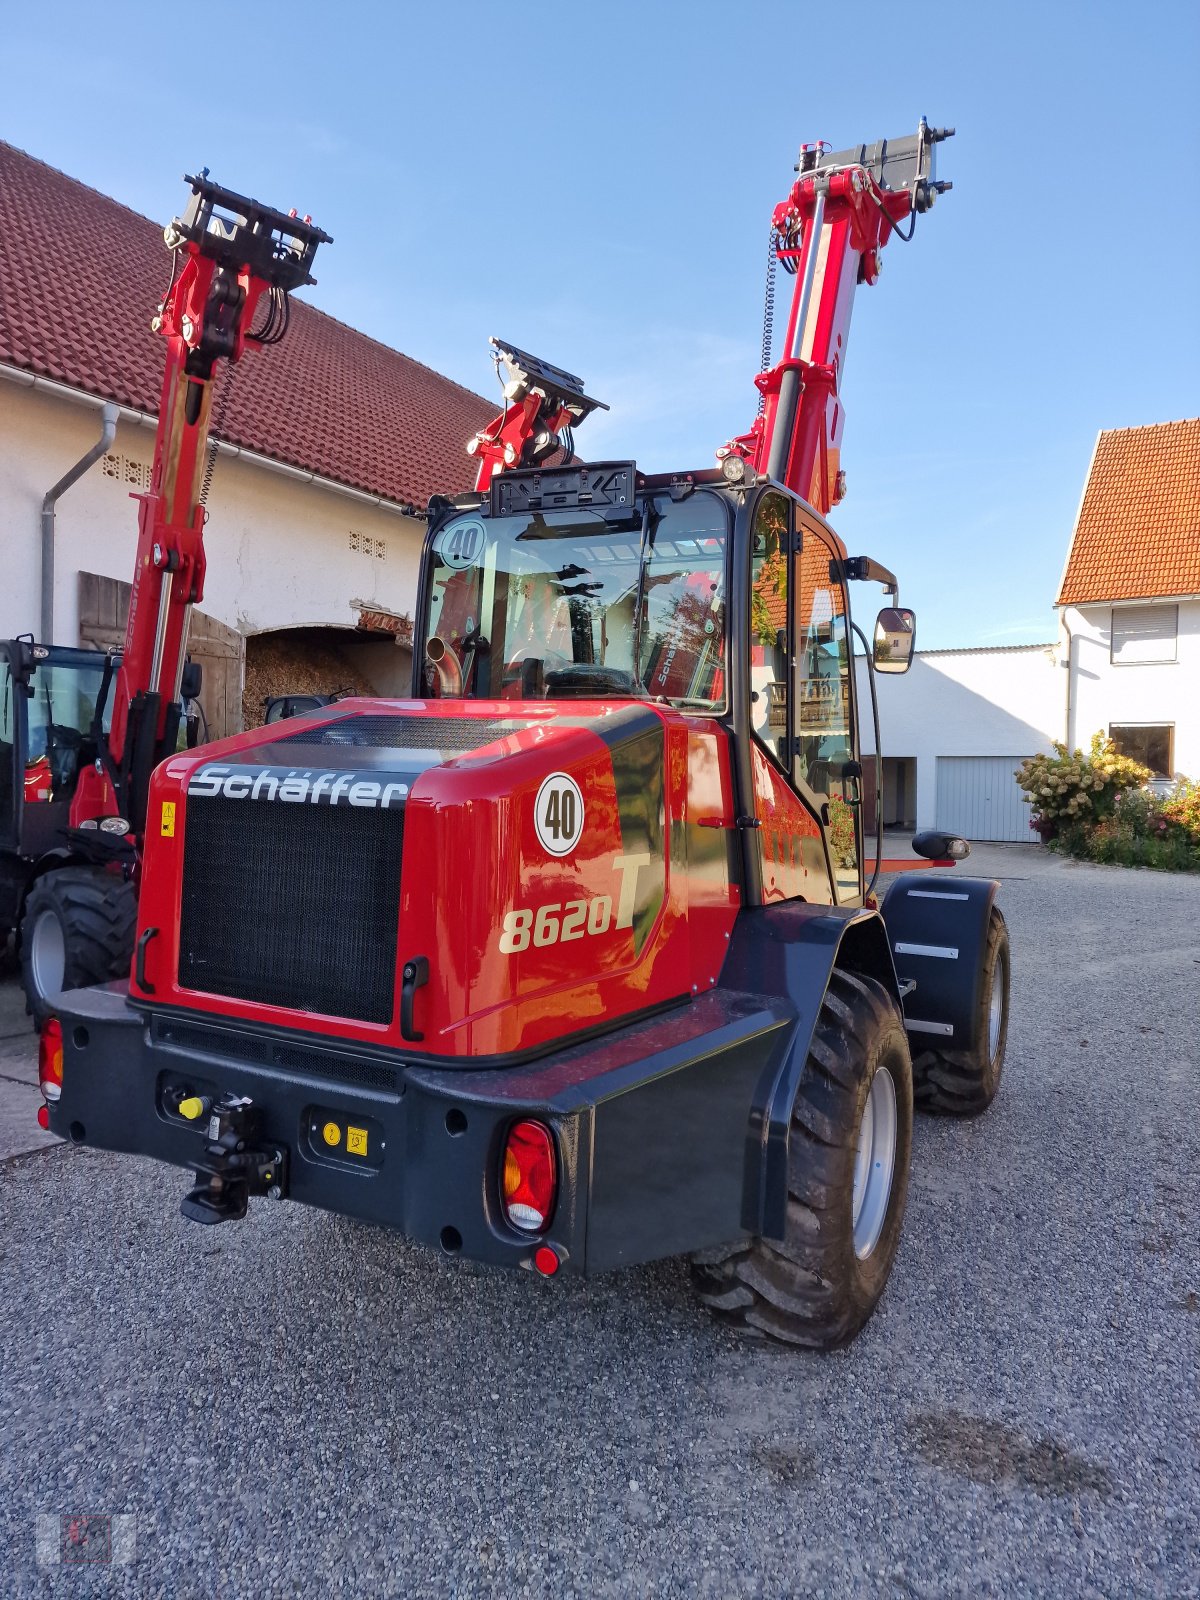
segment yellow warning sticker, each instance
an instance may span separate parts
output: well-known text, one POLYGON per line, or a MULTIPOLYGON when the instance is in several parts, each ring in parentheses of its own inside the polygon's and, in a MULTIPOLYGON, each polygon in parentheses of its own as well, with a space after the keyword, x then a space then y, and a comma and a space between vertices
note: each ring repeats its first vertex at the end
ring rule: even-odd
POLYGON ((323 1137, 326 1144, 331 1147, 335 1147, 340 1143, 341 1135, 341 1129, 337 1123, 330 1121, 323 1126, 323 1137))
POLYGON ((171 801, 163 801, 161 811, 161 837, 175 837, 175 827, 176 803, 171 801))
POLYGON ((351 1126, 346 1127, 346 1148, 348 1153, 361 1156, 366 1156, 368 1152, 368 1129, 351 1126))

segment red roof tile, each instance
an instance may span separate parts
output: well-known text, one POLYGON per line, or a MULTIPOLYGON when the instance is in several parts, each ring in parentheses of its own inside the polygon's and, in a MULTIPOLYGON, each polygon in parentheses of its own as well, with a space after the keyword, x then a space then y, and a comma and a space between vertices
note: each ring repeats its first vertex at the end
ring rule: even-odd
MULTIPOLYGON (((234 444, 389 500, 422 504, 433 491, 458 492, 470 487, 475 473, 464 444, 495 412, 496 406, 409 358, 320 312, 297 297, 287 338, 279 348, 250 354, 219 384, 214 404, 215 433, 234 444)), ((161 226, 0 140, 0 361, 154 415, 159 404, 164 346, 148 325, 150 317, 167 284, 171 262, 163 244, 161 226)))
POLYGON ((1200 594, 1200 418, 1101 432, 1090 470, 1057 603, 1065 606, 1089 602, 1200 594))

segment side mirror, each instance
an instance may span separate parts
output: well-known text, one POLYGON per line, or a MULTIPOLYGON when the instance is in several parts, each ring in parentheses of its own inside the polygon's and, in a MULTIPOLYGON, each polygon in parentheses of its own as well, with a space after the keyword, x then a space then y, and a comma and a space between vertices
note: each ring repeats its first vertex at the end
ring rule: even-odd
POLYGON ((926 830, 916 834, 911 841, 914 853, 927 859, 936 860, 963 860, 970 854, 970 845, 968 841, 958 836, 951 835, 932 830, 926 830))
POLYGON ((185 702, 199 699, 203 683, 203 663, 194 661, 189 658, 185 663, 180 680, 180 698, 185 702))
POLYGON ((879 613, 876 621, 873 646, 873 664, 875 672, 897 674, 905 673, 911 665, 915 642, 915 614, 908 608, 885 607, 879 613))

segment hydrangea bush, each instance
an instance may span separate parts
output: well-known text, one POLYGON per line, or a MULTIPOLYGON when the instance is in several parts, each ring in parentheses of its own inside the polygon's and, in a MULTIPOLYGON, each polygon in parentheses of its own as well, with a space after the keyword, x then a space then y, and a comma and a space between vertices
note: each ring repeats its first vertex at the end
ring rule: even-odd
POLYGON ((1099 733, 1092 738, 1088 756, 1056 742, 1053 755, 1039 755, 1023 762, 1016 776, 1032 809, 1031 824, 1054 849, 1083 859, 1116 864, 1147 866, 1170 870, 1200 871, 1200 784, 1181 779, 1164 799, 1145 787, 1152 775, 1148 769, 1117 752, 1111 741, 1099 733))
POLYGON ((1064 743, 1055 741, 1052 755, 1040 754, 1023 761, 1015 776, 1032 808, 1031 824, 1049 840, 1070 824, 1094 821, 1111 815, 1119 793, 1145 784, 1152 776, 1149 769, 1118 753, 1112 742, 1101 733, 1093 735, 1088 756, 1078 749, 1070 753, 1064 743))

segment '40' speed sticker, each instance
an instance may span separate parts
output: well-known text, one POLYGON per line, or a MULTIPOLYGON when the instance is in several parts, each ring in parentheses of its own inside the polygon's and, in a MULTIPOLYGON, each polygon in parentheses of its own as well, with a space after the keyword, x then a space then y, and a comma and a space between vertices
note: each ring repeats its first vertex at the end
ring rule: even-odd
POLYGON ((582 833, 584 821, 584 806, 581 792, 575 781, 567 774, 559 772, 546 776, 539 788, 535 803, 535 825, 539 842, 548 853, 557 857, 565 856, 577 845, 582 833))

